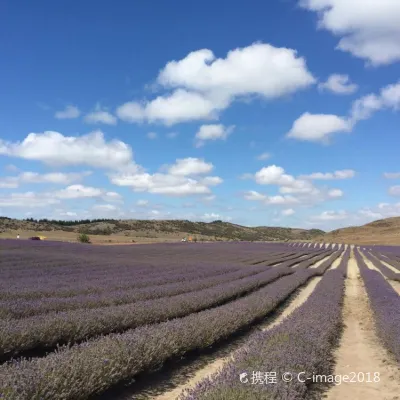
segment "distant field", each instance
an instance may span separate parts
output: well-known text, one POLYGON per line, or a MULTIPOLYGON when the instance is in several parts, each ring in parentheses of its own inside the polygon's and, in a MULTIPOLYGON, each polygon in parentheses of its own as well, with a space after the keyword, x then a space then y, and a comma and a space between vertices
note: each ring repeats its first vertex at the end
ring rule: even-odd
MULTIPOLYGON (((209 400, 232 399, 308 399, 313 398, 394 399, 400 390, 400 248, 384 246, 370 248, 304 243, 162 243, 143 246, 98 246, 52 241, 11 240, 0 240, 0 398, 14 400, 49 399, 154 399, 209 400), (349 374, 353 371, 362 373, 363 382, 337 385, 311 383, 312 375, 349 374), (292 379, 282 378, 288 371, 292 379)), ((52 239, 69 240, 55 235, 52 239)))
MULTIPOLYGON (((147 235, 143 232, 142 236, 140 232, 131 236, 126 236, 122 234, 100 235, 89 234, 92 244, 124 244, 137 242, 138 243, 147 243, 180 242, 184 235, 170 234, 147 235)), ((11 231, 0 233, 0 238, 15 239, 19 233, 22 240, 34 236, 45 236, 47 240, 54 241, 77 242, 77 238, 78 234, 74 232, 58 231, 20 231, 15 230, 11 231)))

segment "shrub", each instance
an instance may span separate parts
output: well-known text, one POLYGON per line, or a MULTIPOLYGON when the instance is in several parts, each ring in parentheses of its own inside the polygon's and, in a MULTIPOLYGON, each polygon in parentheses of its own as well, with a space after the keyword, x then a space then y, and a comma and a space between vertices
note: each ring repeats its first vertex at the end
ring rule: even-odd
POLYGON ((82 243, 90 243, 90 239, 88 235, 85 233, 80 233, 78 236, 78 241, 82 243))

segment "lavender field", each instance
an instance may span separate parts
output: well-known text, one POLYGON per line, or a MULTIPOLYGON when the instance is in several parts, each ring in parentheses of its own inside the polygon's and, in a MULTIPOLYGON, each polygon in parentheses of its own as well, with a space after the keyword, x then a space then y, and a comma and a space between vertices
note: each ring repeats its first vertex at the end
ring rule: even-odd
POLYGON ((393 398, 400 384, 400 247, 371 247, 301 243, 190 243, 113 246, 95 246, 57 242, 1 240, 0 248, 0 399, 72 399, 200 399, 204 400, 235 399, 283 399, 291 400, 317 398, 393 398), (347 367, 358 372, 379 372, 380 382, 361 382, 351 385, 314 384, 313 374, 327 375, 343 373, 347 367), (358 350, 357 361, 348 362, 350 349, 358 350), (281 378, 288 371, 294 379, 287 381, 281 378), (385 357, 385 365, 376 357, 378 353, 385 357))

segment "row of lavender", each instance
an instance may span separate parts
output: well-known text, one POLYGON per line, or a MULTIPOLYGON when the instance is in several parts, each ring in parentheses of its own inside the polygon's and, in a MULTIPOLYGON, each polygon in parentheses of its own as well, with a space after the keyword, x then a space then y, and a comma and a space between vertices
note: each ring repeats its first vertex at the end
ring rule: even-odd
POLYGON ((236 354, 233 361, 229 362, 219 373, 202 381, 193 389, 182 394, 180 398, 186 400, 254 399, 294 399, 298 400, 310 398, 309 384, 312 374, 327 375, 331 373, 332 365, 332 354, 340 336, 342 323, 341 312, 343 297, 343 290, 350 250, 347 250, 336 270, 328 271, 306 302, 280 324, 270 330, 255 334, 243 349, 236 354), (276 381, 269 382, 264 373, 269 373, 270 378, 276 375, 276 381), (258 371, 262 372, 258 376, 253 374, 258 371))
MULTIPOLYGON (((45 357, 7 363, 0 366, 0 393, 7 399, 85 399, 141 372, 158 367, 164 362, 172 357, 180 356, 192 350, 203 349, 229 336, 252 323, 263 318, 312 277, 323 274, 340 254, 336 252, 316 268, 307 268, 306 262, 302 261, 299 269, 281 265, 262 274, 285 275, 272 284, 262 287, 250 294, 228 303, 198 312, 193 312, 189 315, 163 322, 131 329, 120 334, 111 334, 69 347, 63 348, 45 357)), ((210 293, 204 291, 201 295, 197 294, 197 302, 206 303, 210 293)))
MULTIPOLYGON (((51 292, 55 290, 61 291, 64 288, 66 292, 71 291, 71 283, 73 283, 75 291, 82 290, 90 291, 95 286, 108 285, 111 280, 120 281, 125 281, 129 278, 135 281, 144 277, 148 279, 155 277, 161 273, 187 272, 190 270, 199 270, 199 259, 203 261, 203 257, 199 256, 188 261, 181 259, 159 259, 157 263, 152 266, 144 265, 139 261, 132 261, 128 266, 122 265, 115 261, 108 267, 100 278, 88 265, 88 269, 71 276, 56 275, 55 278, 39 268, 36 269, 36 276, 32 277, 20 277, 14 280, 6 280, 2 282, 3 290, 3 295, 8 292, 13 293, 17 290, 19 295, 25 295, 24 291, 28 293, 38 291, 37 296, 39 297, 46 296, 51 297, 51 292)), ((201 261, 200 267, 213 269, 239 269, 244 265, 237 262, 207 262, 201 261)), ((266 248, 261 261, 269 259, 273 256, 274 252, 266 248)), ((80 263, 85 265, 84 258, 80 263)), ((304 251, 300 254, 306 254, 304 251)))
POLYGON ((279 257, 271 257, 261 265, 257 264, 245 268, 221 270, 217 268, 208 269, 198 263, 196 271, 178 270, 177 274, 170 270, 159 275, 155 278, 149 277, 142 279, 135 278, 129 285, 125 280, 123 287, 113 291, 110 286, 104 292, 104 286, 97 291, 93 291, 89 294, 85 293, 69 297, 60 297, 60 291, 57 297, 30 298, 28 302, 26 297, 20 295, 17 299, 15 294, 10 298, 0 300, 0 318, 21 318, 53 311, 62 311, 83 308, 96 308, 131 303, 136 301, 167 297, 202 289, 249 276, 265 271, 271 266, 278 264, 289 266, 301 260, 306 260, 313 256, 315 259, 326 252, 321 252, 310 255, 299 253, 295 256, 279 257))
MULTIPOLYGON (((79 341, 102 334, 107 334, 146 325, 181 317, 212 307, 220 305, 258 289, 283 276, 294 273, 297 269, 304 270, 318 260, 327 256, 331 252, 326 252, 315 257, 309 256, 294 268, 290 268, 299 261, 295 259, 283 262, 275 268, 257 273, 253 275, 216 285, 203 289, 164 298, 159 298, 114 306, 91 309, 82 308, 75 310, 59 312, 53 312, 28 318, 18 319, 4 319, 0 327, 0 356, 11 356, 23 351, 38 347, 51 347, 57 344, 79 341)), ((336 252, 330 259, 335 259, 340 254, 336 252)))
POLYGON ((397 273, 395 271, 396 267, 396 263, 389 258, 385 258, 381 253, 372 253, 365 250, 360 250, 365 257, 387 278, 391 280, 400 281, 400 268, 397 273), (392 268, 388 267, 389 264, 392 268))
POLYGON ((366 264, 358 249, 355 249, 354 252, 369 299, 373 312, 378 333, 387 348, 396 358, 400 364, 400 297, 386 279, 377 271, 371 270, 366 264))

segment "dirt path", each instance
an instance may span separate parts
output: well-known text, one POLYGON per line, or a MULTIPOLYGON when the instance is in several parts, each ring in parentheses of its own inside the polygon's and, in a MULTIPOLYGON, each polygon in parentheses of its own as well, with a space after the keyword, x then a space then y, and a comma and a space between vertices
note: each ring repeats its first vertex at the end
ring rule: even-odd
POLYGON ((341 256, 336 259, 332 264, 330 268, 329 266, 329 270, 332 270, 337 268, 340 264, 342 260, 344 253, 342 252, 341 256))
POLYGON ((383 259, 379 259, 382 263, 383 264, 394 272, 397 273, 399 272, 396 268, 387 262, 382 260, 383 259))
POLYGON ((311 269, 313 269, 318 267, 329 258, 330 258, 330 254, 329 256, 327 256, 321 260, 318 261, 309 267, 311 269))
MULTIPOLYGON (((226 362, 227 362, 233 359, 235 351, 229 355, 225 357, 217 359, 199 370, 185 383, 173 389, 158 396, 151 398, 154 400, 175 400, 181 394, 184 389, 192 388, 199 382, 208 376, 212 375, 222 368, 226 362)), ((270 320, 259 326, 261 330, 265 331, 279 324, 297 308, 305 302, 311 294, 320 280, 321 280, 321 277, 316 277, 311 279, 310 279, 306 285, 302 287, 293 301, 289 303, 278 317, 272 321, 270 320)))
POLYGON ((400 372, 398 367, 380 343, 375 331, 372 312, 369 306, 367 295, 359 275, 359 269, 353 256, 349 261, 348 274, 346 284, 343 315, 345 327, 340 346, 336 352, 336 366, 334 374, 339 375, 349 375, 353 372, 371 373, 372 381, 375 371, 380 374, 380 382, 376 383, 344 383, 332 387, 327 393, 326 399, 331 400, 392 400, 399 399, 400 389, 400 372))

